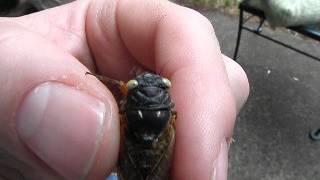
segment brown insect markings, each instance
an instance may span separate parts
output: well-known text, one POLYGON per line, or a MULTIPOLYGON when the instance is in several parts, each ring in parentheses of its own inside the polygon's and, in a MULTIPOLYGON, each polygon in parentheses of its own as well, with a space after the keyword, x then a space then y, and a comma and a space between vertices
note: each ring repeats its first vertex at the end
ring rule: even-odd
MULTIPOLYGON (((157 142, 151 145, 140 145, 133 142, 128 138, 124 139, 122 153, 121 151, 119 162, 119 172, 118 172, 120 180, 165 180, 169 179, 169 172, 175 139, 175 130, 174 123, 177 116, 173 115, 167 127, 164 131, 160 136, 157 142)), ((122 117, 125 118, 125 116, 122 117)))

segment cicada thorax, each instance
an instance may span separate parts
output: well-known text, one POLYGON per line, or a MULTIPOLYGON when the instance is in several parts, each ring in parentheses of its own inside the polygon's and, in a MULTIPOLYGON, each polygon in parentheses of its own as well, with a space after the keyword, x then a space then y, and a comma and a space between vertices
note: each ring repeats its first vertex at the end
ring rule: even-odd
POLYGON ((122 106, 121 124, 122 128, 121 130, 122 138, 121 152, 119 158, 119 178, 125 180, 158 180, 168 179, 168 173, 170 165, 171 156, 173 149, 175 133, 174 123, 176 116, 172 110, 173 106, 168 90, 170 86, 170 81, 158 75, 149 73, 145 73, 127 83, 128 91, 122 106))
MULTIPOLYGON (((175 138, 175 129, 174 125, 176 117, 176 113, 172 109, 174 105, 170 98, 169 91, 171 84, 169 80, 158 75, 150 73, 145 73, 126 83, 103 76, 87 72, 86 74, 90 74, 95 76, 112 90, 115 86, 123 99, 117 103, 120 105, 121 121, 121 143, 119 159, 118 172, 119 179, 124 180, 164 180, 168 179, 171 160, 175 138)), ((117 100, 117 93, 113 92, 117 100)))

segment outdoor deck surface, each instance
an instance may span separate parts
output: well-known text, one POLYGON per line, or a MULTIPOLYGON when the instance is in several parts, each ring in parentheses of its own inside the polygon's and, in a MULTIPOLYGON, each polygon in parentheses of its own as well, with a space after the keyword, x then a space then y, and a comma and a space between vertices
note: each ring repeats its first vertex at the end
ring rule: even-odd
MULTIPOLYGON (((320 180, 320 142, 311 142, 308 138, 308 131, 313 128, 320 127, 320 62, 315 61, 297 53, 266 40, 244 30, 239 51, 239 62, 243 67, 247 73, 250 82, 251 92, 249 99, 239 116, 236 124, 234 138, 236 141, 231 147, 229 155, 229 180, 320 180)), ((212 21, 223 52, 232 58, 235 46, 238 21, 238 16, 233 16, 225 15, 219 12, 201 12, 212 21)), ((274 31, 268 28, 264 28, 265 33, 308 51, 320 57, 320 44, 315 42, 297 37, 280 30, 274 31)))

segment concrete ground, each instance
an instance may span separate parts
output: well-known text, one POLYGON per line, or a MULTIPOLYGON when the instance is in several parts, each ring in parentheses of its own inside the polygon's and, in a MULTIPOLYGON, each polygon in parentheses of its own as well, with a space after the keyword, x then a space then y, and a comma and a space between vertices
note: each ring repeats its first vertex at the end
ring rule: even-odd
MULTIPOLYGON (((320 180, 320 142, 312 142, 308 137, 308 132, 313 128, 320 127, 320 96, 319 92, 320 88, 320 63, 281 46, 273 43, 244 30, 239 51, 239 62, 247 73, 251 85, 251 93, 247 103, 239 115, 235 129, 234 139, 237 141, 231 146, 229 157, 230 158, 229 175, 229 180, 320 180)), ((238 21, 238 17, 225 15, 219 12, 202 12, 211 20, 213 24, 223 52, 231 58, 233 55, 236 39, 238 21)), ((281 30, 274 31, 268 28, 264 28, 265 33, 282 40, 302 49, 312 53, 320 57, 320 44, 310 40, 306 40, 281 30)), ((250 23, 252 26, 256 23, 250 23)))

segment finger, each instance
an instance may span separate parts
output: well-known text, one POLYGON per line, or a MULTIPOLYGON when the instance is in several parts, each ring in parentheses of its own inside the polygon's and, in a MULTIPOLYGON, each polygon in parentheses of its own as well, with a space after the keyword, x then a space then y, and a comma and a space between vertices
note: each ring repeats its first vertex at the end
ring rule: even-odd
POLYGON ((119 3, 117 8, 118 26, 120 35, 129 51, 136 60, 144 66, 170 78, 173 83, 172 94, 175 101, 178 114, 178 118, 176 124, 177 132, 174 158, 173 175, 173 179, 211 179, 214 171, 214 163, 217 158, 222 143, 226 137, 232 130, 236 113, 235 106, 235 100, 230 87, 228 78, 221 53, 217 42, 215 38, 213 29, 209 21, 198 13, 189 9, 178 6, 166 1, 126 1, 124 0, 119 3))
POLYGON ((234 98, 236 102, 236 106, 237 114, 241 109, 242 107, 245 103, 248 97, 249 93, 249 86, 248 79, 245 72, 244 71, 240 65, 230 58, 224 55, 223 54, 223 58, 226 68, 229 81, 230 87, 232 91, 234 98))
POLYGON ((47 40, 50 41, 62 50, 70 54, 76 58, 89 69, 93 71, 95 70, 95 63, 91 54, 91 50, 89 48, 87 43, 85 23, 86 23, 86 15, 90 0, 80 0, 54 8, 49 9, 17 18, 14 20, 26 29, 46 37, 47 40))
POLYGON ((19 23, 29 30, 40 34, 44 36, 49 40, 78 59, 81 62, 91 70, 95 70, 100 74, 116 79, 123 80, 129 79, 128 72, 132 71, 132 67, 136 65, 134 60, 123 43, 117 29, 116 18, 116 8, 117 0, 112 0, 108 1, 102 0, 97 0, 93 1, 87 0, 81 0, 61 6, 62 7, 54 8, 25 16, 16 19, 19 23), (94 61, 98 59, 103 59, 103 61, 94 61), (99 15, 104 14, 103 17, 99 15))
MULTIPOLYGON (((43 35, 74 56, 90 69, 92 70, 96 69, 86 40, 90 40, 91 48, 97 59, 104 59, 104 61, 98 61, 100 72, 111 77, 116 77, 119 79, 128 79, 128 77, 123 75, 131 71, 134 65, 136 65, 122 41, 117 30, 116 19, 115 15, 116 11, 116 1, 110 0, 107 5, 102 1, 96 1, 89 10, 88 9, 89 1, 77 1, 58 8, 51 9, 19 18, 18 21, 23 25, 33 31, 43 35), (91 18, 99 11, 102 6, 108 15, 97 19, 91 18), (88 31, 89 39, 85 36, 85 22, 87 11, 88 11, 88 31), (66 18, 65 14, 70 14, 66 18), (111 44, 114 46, 109 46, 111 44)), ((241 67, 229 58, 224 56, 225 63, 230 83, 231 88, 235 97, 238 113, 248 96, 248 87, 242 87, 248 84, 246 76, 241 67)))
MULTIPOLYGON (((135 64, 135 60, 142 60, 143 65, 152 69, 157 64, 152 64, 154 59, 153 56, 154 48, 153 43, 152 32, 157 30, 156 26, 162 21, 163 17, 167 16, 167 8, 163 7, 161 2, 156 3, 152 1, 141 3, 142 4, 151 6, 143 6, 143 10, 150 8, 152 9, 148 16, 152 18, 144 18, 148 21, 137 21, 138 26, 142 24, 143 29, 149 31, 149 33, 142 33, 138 34, 137 39, 133 39, 133 45, 126 44, 129 42, 127 37, 124 44, 119 34, 116 19, 116 9, 117 9, 115 1, 108 1, 108 3, 101 1, 96 1, 96 3, 92 4, 88 12, 87 20, 88 40, 89 38, 90 45, 102 73, 111 77, 122 78, 127 77, 127 75, 135 64), (148 61, 148 59, 152 59, 152 61, 148 61), (148 19, 152 19, 149 22, 148 19), (128 49, 125 45, 128 45, 128 49)), ((229 118, 227 129, 229 129, 226 134, 231 134, 233 123, 233 119, 229 118)), ((234 97, 240 97, 240 101, 236 100, 236 104, 240 104, 241 98, 244 99, 245 95, 243 96, 232 89, 234 97)), ((80 12, 76 10, 71 17, 78 17, 75 12, 80 12)), ((122 37, 123 33, 127 33, 128 29, 123 28, 122 37)), ((74 29, 66 27, 68 33, 74 29)), ((231 83, 236 81, 230 81, 231 88, 235 86, 231 83)), ((138 11, 139 11, 139 8, 133 8, 138 11)), ((230 75, 228 75, 231 80, 230 75)))
POLYGON ((214 176, 213 180, 227 180, 228 162, 228 146, 229 148, 228 142, 224 141, 222 141, 218 157, 217 158, 215 161, 215 165, 214 176))
MULTIPOLYGON (((212 162, 217 156, 220 147, 219 143, 226 137, 231 136, 234 122, 234 101, 240 107, 248 92, 239 93, 231 88, 236 88, 236 78, 232 76, 227 77, 216 39, 212 38, 214 33, 207 20, 195 13, 163 1, 123 1, 119 4, 106 5, 102 1, 98 1, 97 6, 91 6, 88 13, 88 18, 102 11, 98 17, 100 21, 96 24, 88 22, 87 26, 89 34, 97 34, 88 37, 90 45, 96 51, 97 63, 107 73, 119 70, 121 74, 128 74, 133 65, 129 63, 135 61, 152 70, 156 71, 172 78, 174 82, 173 96, 177 102, 178 115, 177 130, 177 142, 175 158, 174 171, 174 176, 182 179, 192 177, 204 179, 212 175, 212 162), (133 56, 123 57, 121 61, 114 61, 108 53, 102 55, 103 50, 108 43, 100 43, 104 40, 112 44, 117 44, 122 51, 118 54, 129 54, 133 56), (206 96, 208 101, 201 101, 206 96), (192 86, 188 92, 188 84, 192 86), (227 79, 230 79, 230 87, 227 79), (208 107, 212 108, 208 112, 208 107), (199 142, 203 146, 198 146, 199 142), (118 41, 109 41, 114 39, 118 41)), ((241 77, 242 87, 247 87, 246 75, 237 69, 227 68, 231 73, 235 70, 241 77)))
MULTIPOLYGON (((87 43, 87 39, 85 33, 85 22, 89 4, 88 1, 77 1, 61 7, 48 10, 40 13, 22 17, 18 19, 19 22, 33 31, 43 35, 74 56, 78 59, 91 70, 95 69, 93 60, 87 43), (65 14, 69 14, 66 19, 65 14), (55 29, 50 31, 47 29, 55 29), (36 21, 37 23, 32 23, 36 21)), ((104 59, 104 61, 98 61, 100 71, 108 71, 101 74, 107 74, 118 77, 120 79, 124 79, 122 74, 126 74, 133 69, 134 62, 133 64, 134 58, 132 58, 122 41, 117 30, 116 19, 115 15, 116 11, 116 1, 110 0, 107 7, 103 1, 97 1, 90 10, 88 14, 88 33, 91 46, 96 58, 99 59, 104 59), (104 10, 109 12, 105 20, 89 18, 96 13, 98 8, 94 7, 105 7, 104 10), (110 69, 114 69, 116 73, 110 72, 110 69), (110 64, 106 64, 105 62, 109 63, 106 59, 110 61, 110 64), (96 19, 100 23, 95 23, 96 19), (116 74, 121 74, 117 76, 116 74)), ((246 76, 241 67, 236 63, 226 56, 224 56, 225 63, 231 87, 236 100, 237 110, 238 112, 247 98, 248 94, 248 87, 243 87, 248 84, 246 76)))
POLYGON ((126 45, 123 41, 119 31, 117 16, 118 0, 111 0, 107 1, 101 0, 95 0, 90 6, 87 13, 87 20, 86 24, 87 32, 87 37, 89 46, 95 58, 98 72, 106 76, 121 80, 127 80, 132 77, 129 75, 132 70, 134 66, 137 66, 135 59, 129 51, 126 45))
POLYGON ((96 78, 84 74, 89 70, 73 57, 43 38, 21 28, 13 22, 0 22, 0 81, 1 85, 0 90, 1 97, 0 110, 1 123, 0 132, 0 159, 14 159, 14 161, 0 161, 0 168, 14 169, 27 179, 59 179, 63 177, 67 179, 82 179, 87 176, 96 179, 102 179, 109 172, 116 163, 119 143, 118 111, 115 101, 107 89, 96 78))

